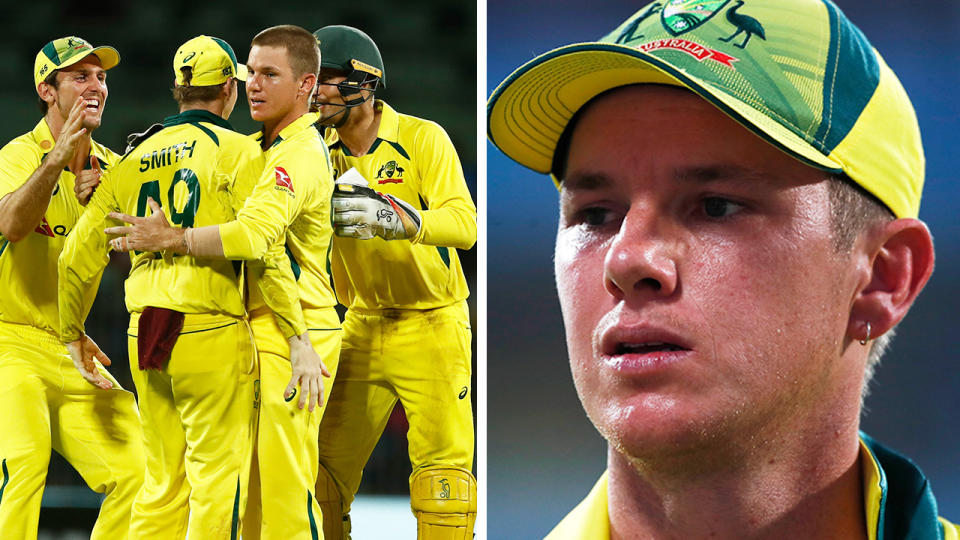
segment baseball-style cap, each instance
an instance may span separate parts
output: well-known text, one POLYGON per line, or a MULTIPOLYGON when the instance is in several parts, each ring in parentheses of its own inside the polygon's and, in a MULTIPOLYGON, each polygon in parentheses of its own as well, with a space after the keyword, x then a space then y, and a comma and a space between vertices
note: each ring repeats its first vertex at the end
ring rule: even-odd
POLYGON ((112 47, 106 46, 94 47, 84 39, 73 36, 53 40, 45 45, 36 55, 34 73, 36 86, 48 76, 53 70, 65 68, 80 61, 90 54, 95 54, 99 59, 104 70, 108 70, 117 65, 120 60, 119 52, 112 47))
POLYGON ((550 172, 558 140, 574 114, 588 101, 605 91, 625 85, 651 83, 681 86, 692 90, 761 138, 806 164, 833 173, 844 173, 884 203, 898 217, 917 217, 924 177, 924 156, 915 112, 897 77, 863 35, 830 0, 660 0, 641 9, 599 41, 567 45, 541 55, 523 65, 498 86, 488 102, 488 138, 507 155, 525 167, 544 173, 550 172))
POLYGON ((189 86, 212 86, 221 84, 231 78, 235 78, 246 81, 247 75, 246 65, 238 63, 234 50, 228 43, 219 38, 202 35, 191 39, 181 45, 174 56, 173 65, 176 85, 184 85, 184 80, 181 68, 188 66, 192 68, 192 76, 189 86))

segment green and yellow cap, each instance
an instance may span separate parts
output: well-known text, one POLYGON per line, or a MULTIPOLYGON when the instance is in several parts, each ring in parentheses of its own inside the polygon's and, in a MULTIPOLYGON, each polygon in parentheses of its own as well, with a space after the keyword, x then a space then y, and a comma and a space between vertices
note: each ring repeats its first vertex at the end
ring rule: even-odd
POLYGON ((119 52, 112 47, 106 46, 94 47, 84 39, 72 35, 54 40, 46 44, 38 53, 35 60, 35 86, 39 85, 52 71, 70 66, 93 54, 98 57, 104 70, 108 70, 117 65, 120 60, 119 52))
POLYGON ((247 69, 245 65, 239 63, 232 47, 225 41, 219 38, 202 35, 193 38, 181 45, 174 56, 173 65, 175 76, 175 84, 179 86, 186 84, 193 86, 212 86, 222 84, 232 77, 245 81, 247 77, 247 69), (189 83, 185 83, 182 67, 192 67, 192 77, 189 83))
POLYGON ((924 157, 916 114, 899 80, 864 36, 830 0, 662 0, 645 6, 599 41, 567 45, 534 58, 516 70, 494 91, 487 105, 489 139, 508 156, 528 168, 544 173, 551 172, 556 145, 574 114, 591 99, 614 87, 647 83, 675 85, 692 90, 763 139, 806 164, 833 173, 844 173, 884 203, 898 217, 917 217, 924 178, 924 157))

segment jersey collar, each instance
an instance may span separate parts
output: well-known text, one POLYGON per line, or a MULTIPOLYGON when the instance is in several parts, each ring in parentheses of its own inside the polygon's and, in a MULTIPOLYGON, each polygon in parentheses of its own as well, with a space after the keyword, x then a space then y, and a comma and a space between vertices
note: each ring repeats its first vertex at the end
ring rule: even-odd
POLYGON ((167 117, 163 121, 163 126, 168 127, 190 123, 207 122, 232 131, 233 129, 229 122, 220 116, 203 109, 192 109, 167 117))
POLYGON ((378 138, 395 143, 399 142, 399 116, 396 111, 385 102, 381 100, 375 100, 375 108, 381 111, 380 124, 378 130, 378 138))
POLYGON ((918 467, 909 459, 875 441, 865 433, 861 432, 861 464, 863 472, 864 498, 869 540, 915 540, 943 538, 942 527, 938 520, 937 505, 928 481, 918 467))
MULTIPOLYGON (((938 520, 937 505, 928 481, 918 467, 907 458, 878 443, 861 431, 860 436, 860 448, 865 516, 869 540, 912 540, 943 539, 942 527, 938 520)), ((608 511, 608 474, 606 470, 586 498, 567 516, 548 538, 552 539, 595 538, 610 539, 608 511)))
POLYGON ((56 142, 52 135, 51 131, 45 117, 38 122, 32 133, 33 138, 40 146, 44 153, 49 153, 54 147, 56 142), (45 141, 47 144, 43 144, 45 141))
MULTIPOLYGON (((269 148, 275 147, 283 141, 292 137, 296 134, 306 129, 314 129, 313 126, 319 119, 320 113, 308 112, 297 119, 282 129, 269 148)), ((259 132, 254 135, 254 139, 258 142, 262 141, 264 136, 262 128, 259 132)))

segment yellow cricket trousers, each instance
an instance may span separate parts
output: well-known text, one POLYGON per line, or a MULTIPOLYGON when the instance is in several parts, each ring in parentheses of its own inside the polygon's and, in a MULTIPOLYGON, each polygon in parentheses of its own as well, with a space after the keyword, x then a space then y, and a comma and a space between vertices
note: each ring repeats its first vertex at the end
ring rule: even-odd
MULTIPOLYGON (((432 310, 349 310, 344 321, 344 337, 338 374, 320 429, 319 447, 320 461, 333 478, 341 497, 343 515, 347 514, 360 483, 363 469, 383 431, 395 403, 400 399, 409 422, 408 439, 410 460, 414 473, 423 467, 450 466, 471 470, 474 453, 474 428, 470 395, 471 377, 471 332, 466 301, 432 310)), ((326 519, 342 519, 338 516, 325 516, 326 519)))
MULTIPOLYGON (((252 315, 251 322, 260 361, 261 401, 259 425, 254 463, 251 473, 250 493, 243 533, 244 540, 263 539, 315 540, 322 537, 322 516, 314 493, 318 464, 317 437, 325 406, 312 411, 297 408, 300 389, 288 399, 284 399, 283 393, 292 376, 288 342, 283 337, 271 312, 257 309, 252 315), (258 532, 255 525, 259 515, 261 527, 258 532)), ((312 344, 332 375, 336 374, 340 350, 342 331, 339 318, 334 308, 305 310, 304 314, 312 344)), ((324 404, 329 398, 334 380, 324 377, 324 404)))
POLYGON ((141 413, 146 461, 144 484, 136 499, 131 520, 131 533, 134 538, 174 540, 181 539, 212 540, 237 538, 245 501, 253 435, 256 429, 257 383, 257 362, 248 323, 245 319, 213 314, 188 314, 169 359, 161 370, 140 370, 138 365, 137 340, 139 313, 132 313, 128 336, 129 357, 141 413))
POLYGON ((105 495, 98 519, 91 535, 92 539, 128 539, 130 508, 142 482, 144 461, 139 418, 133 394, 122 389, 114 378, 101 367, 101 373, 115 385, 111 390, 102 390, 85 381, 74 366, 64 345, 52 334, 30 326, 0 322, 0 442, 0 538, 36 538, 41 501, 52 448, 62 455, 80 474, 90 488, 105 495))

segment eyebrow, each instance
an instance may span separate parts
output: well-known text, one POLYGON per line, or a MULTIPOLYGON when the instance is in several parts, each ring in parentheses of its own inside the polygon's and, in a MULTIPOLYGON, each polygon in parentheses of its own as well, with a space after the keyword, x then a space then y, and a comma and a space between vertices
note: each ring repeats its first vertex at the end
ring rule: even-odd
POLYGON ((247 66, 249 71, 259 72, 268 71, 280 71, 280 67, 268 64, 257 67, 255 66, 251 66, 248 62, 247 66))
POLYGON ((765 175, 753 170, 736 165, 726 164, 684 167, 676 170, 674 176, 679 180, 687 182, 700 183, 707 183, 717 181, 733 180, 744 181, 757 181, 765 179, 765 175))
MULTIPOLYGON (((767 180, 767 176, 762 174, 757 171, 733 164, 715 164, 717 165, 686 166, 675 169, 672 175, 678 182, 700 184, 721 181, 757 182, 767 180)), ((614 184, 614 180, 607 174, 600 172, 585 172, 581 173, 574 173, 563 179, 561 185, 564 189, 575 190, 596 190, 608 188, 614 184)))
POLYGON ((562 179, 561 185, 563 189, 574 190, 590 190, 601 189, 609 187, 613 184, 613 180, 607 175, 603 173, 575 173, 562 179))
POLYGON ((97 74, 102 73, 106 74, 106 70, 99 66, 97 67, 78 67, 75 69, 68 69, 60 70, 66 73, 91 74, 97 74))

